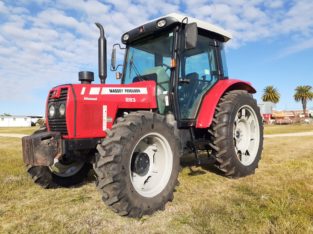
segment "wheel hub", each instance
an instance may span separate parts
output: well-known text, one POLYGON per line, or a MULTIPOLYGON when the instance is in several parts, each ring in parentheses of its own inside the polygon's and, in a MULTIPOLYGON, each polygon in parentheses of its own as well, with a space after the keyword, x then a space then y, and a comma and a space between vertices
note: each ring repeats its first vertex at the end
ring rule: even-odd
POLYGON ((238 158, 241 163, 246 166, 251 164, 256 156, 259 144, 259 128, 258 124, 257 117, 253 109, 249 106, 244 106, 239 109, 234 122, 233 138, 234 140, 235 150, 238 158))
POLYGON ((240 140, 240 139, 242 135, 242 134, 240 130, 237 130, 235 134, 235 138, 239 140, 240 140))
POLYGON ((147 174, 149 170, 150 166, 150 160, 148 154, 147 154, 144 152, 139 152, 141 153, 135 152, 133 157, 133 161, 131 166, 132 170, 132 171, 141 176, 143 176, 147 174))
POLYGON ((69 177, 74 175, 84 166, 84 162, 80 162, 78 161, 66 164, 63 163, 59 161, 57 161, 51 166, 49 168, 52 173, 60 177, 69 177))
POLYGON ((132 184, 134 188, 141 196, 146 197, 153 197, 160 193, 166 186, 170 178, 172 171, 173 159, 173 155, 170 144, 165 137, 159 133, 152 132, 145 135, 140 139, 138 141, 133 150, 130 163, 130 177, 132 184))

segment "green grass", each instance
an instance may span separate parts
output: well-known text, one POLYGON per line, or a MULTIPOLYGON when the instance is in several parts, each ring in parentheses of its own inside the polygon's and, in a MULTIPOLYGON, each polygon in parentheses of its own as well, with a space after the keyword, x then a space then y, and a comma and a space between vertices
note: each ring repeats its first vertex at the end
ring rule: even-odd
POLYGON ((287 133, 302 132, 306 132, 313 131, 313 124, 295 124, 291 125, 265 125, 264 128, 264 134, 280 134, 287 133))
POLYGON ((255 175, 235 180, 225 178, 199 167, 192 167, 195 173, 191 173, 188 167, 184 167, 179 177, 180 185, 176 191, 174 201, 166 205, 165 211, 160 211, 151 216, 146 216, 140 219, 122 218, 108 209, 100 199, 100 195, 91 181, 77 188, 45 190, 35 185, 27 175, 21 157, 21 139, 0 137, 0 233, 313 233, 313 150, 312 145, 313 137, 283 138, 266 139, 262 159, 255 175))
POLYGON ((11 128, 7 127, 0 127, 0 133, 6 133, 23 134, 30 134, 32 133, 40 127, 35 126, 37 127, 9 127, 11 128))

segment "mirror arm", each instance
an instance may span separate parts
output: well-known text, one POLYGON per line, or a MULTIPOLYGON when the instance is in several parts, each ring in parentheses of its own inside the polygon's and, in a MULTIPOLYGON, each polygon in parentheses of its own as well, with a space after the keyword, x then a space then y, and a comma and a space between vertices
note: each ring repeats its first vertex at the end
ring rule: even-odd
POLYGON ((187 22, 185 24, 188 24, 188 17, 184 17, 181 22, 181 25, 183 25, 184 23, 185 20, 187 22))
POLYGON ((116 44, 113 44, 113 48, 116 46, 120 47, 119 48, 120 49, 126 49, 126 47, 121 47, 122 46, 118 43, 114 43, 116 44))
POLYGON ((118 68, 123 66, 123 64, 119 64, 113 69, 112 65, 111 67, 110 65, 110 71, 116 71, 118 68))

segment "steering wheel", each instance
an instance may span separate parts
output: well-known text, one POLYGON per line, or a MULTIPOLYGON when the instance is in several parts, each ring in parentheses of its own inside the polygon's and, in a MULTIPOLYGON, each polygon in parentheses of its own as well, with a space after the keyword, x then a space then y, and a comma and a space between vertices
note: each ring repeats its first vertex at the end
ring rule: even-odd
POLYGON ((171 67, 171 66, 168 65, 163 63, 162 66, 166 67, 165 70, 166 71, 172 68, 171 67))
POLYGON ((206 83, 211 83, 213 79, 212 77, 210 80, 198 80, 199 82, 206 83))

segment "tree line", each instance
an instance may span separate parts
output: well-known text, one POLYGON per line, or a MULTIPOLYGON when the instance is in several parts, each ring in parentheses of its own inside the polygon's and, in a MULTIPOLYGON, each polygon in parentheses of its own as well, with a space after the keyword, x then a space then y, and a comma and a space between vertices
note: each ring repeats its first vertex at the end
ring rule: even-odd
MULTIPOLYGON (((303 110, 304 115, 306 116, 307 110, 307 102, 313 100, 313 93, 312 86, 308 85, 304 85, 302 86, 298 86, 295 88, 295 92, 293 96, 295 101, 297 102, 301 102, 303 110)), ((275 103, 275 104, 279 102, 280 98, 280 94, 278 90, 273 86, 266 86, 263 92, 262 99, 263 101, 267 101, 275 103)))

